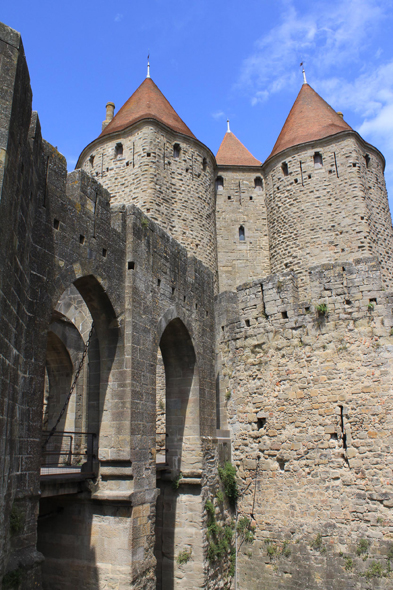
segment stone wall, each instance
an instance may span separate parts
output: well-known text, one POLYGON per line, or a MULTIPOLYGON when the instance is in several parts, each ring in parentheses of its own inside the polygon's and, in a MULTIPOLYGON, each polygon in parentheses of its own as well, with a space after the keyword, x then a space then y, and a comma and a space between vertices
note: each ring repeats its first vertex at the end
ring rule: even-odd
POLYGON ((265 194, 264 186, 255 186, 255 178, 262 180, 261 169, 257 167, 248 169, 243 167, 222 168, 217 169, 216 176, 223 178, 223 186, 217 186, 216 208, 219 285, 220 291, 235 290, 237 285, 249 280, 268 275, 270 271, 269 248, 265 194), (241 228, 245 231, 240 236, 241 228))
MULTIPOLYGON (((271 270, 274 273, 292 269, 298 275, 300 295, 304 297, 309 289, 307 271, 311 265, 342 260, 350 260, 361 255, 373 254, 379 257, 384 269, 389 262, 393 244, 393 236, 384 184, 382 171, 383 161, 379 153, 370 146, 372 166, 367 172, 368 180, 364 177, 365 173, 364 144, 353 134, 343 134, 308 145, 306 149, 293 148, 267 162, 264 167, 266 179, 266 199, 269 234, 271 270), (316 152, 322 155, 323 164, 319 167, 314 165, 314 156, 316 152), (364 191, 371 184, 370 176, 378 178, 375 189, 364 191), (288 174, 284 175, 283 164, 287 165, 288 174)), ((390 282, 385 278, 385 285, 389 288, 390 282)), ((384 278, 388 273, 383 269, 384 278)))
POLYGON ((142 122, 121 133, 96 140, 85 149, 78 163, 81 167, 111 192, 111 204, 135 204, 174 238, 216 274, 217 266, 214 179, 214 158, 210 151, 198 141, 176 133, 154 121, 142 122), (123 149, 121 156, 116 156, 115 147, 120 141, 123 149), (181 147, 179 157, 174 157, 174 147, 176 143, 181 147))
POLYGON ((290 272, 239 286, 236 293, 221 294, 219 298, 219 327, 223 390, 228 392, 226 404, 233 444, 233 458, 238 470, 241 488, 239 512, 251 518, 256 526, 256 542, 243 546, 239 556, 239 588, 258 589, 262 578, 265 589, 325 588, 368 588, 378 576, 378 588, 389 588, 391 584, 387 557, 393 546, 391 534, 393 497, 391 455, 392 441, 392 295, 383 289, 379 264, 372 258, 310 268, 310 299, 299 303, 296 275, 290 272))
POLYGON ((34 231, 35 211, 39 201, 42 178, 39 126, 36 116, 32 115, 29 77, 20 34, 0 23, 0 243, 2 255, 0 261, 0 453, 2 466, 0 484, 0 580, 6 574, 5 583, 13 578, 23 579, 25 588, 33 588, 40 584, 40 564, 42 557, 36 552, 36 515, 39 486, 38 468, 39 462, 39 441, 37 436, 42 420, 42 391, 39 387, 39 367, 34 360, 40 351, 34 336, 36 322, 34 317, 35 281, 30 269, 34 256, 32 245, 34 231))

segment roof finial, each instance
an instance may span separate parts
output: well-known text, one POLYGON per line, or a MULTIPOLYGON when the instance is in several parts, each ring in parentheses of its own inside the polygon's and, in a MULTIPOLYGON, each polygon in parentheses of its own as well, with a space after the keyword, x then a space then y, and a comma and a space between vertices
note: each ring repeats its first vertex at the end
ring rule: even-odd
POLYGON ((301 62, 300 65, 302 67, 303 79, 303 84, 307 84, 306 76, 305 71, 303 66, 304 62, 301 62))
POLYGON ((150 55, 148 53, 147 60, 147 76, 145 77, 150 78, 150 64, 149 59, 150 55))
POLYGON ((231 132, 230 129, 229 119, 227 119, 227 133, 230 133, 231 132))

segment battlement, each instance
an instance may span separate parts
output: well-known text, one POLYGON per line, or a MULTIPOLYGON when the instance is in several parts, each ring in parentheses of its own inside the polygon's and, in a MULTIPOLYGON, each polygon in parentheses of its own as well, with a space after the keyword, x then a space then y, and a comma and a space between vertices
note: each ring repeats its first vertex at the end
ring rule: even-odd
POLYGON ((349 321, 356 321, 379 312, 385 316, 385 326, 393 326, 392 312, 393 294, 384 290, 382 285, 380 265, 375 257, 357 258, 351 262, 319 265, 311 267, 309 271, 310 297, 306 300, 300 299, 296 273, 292 272, 278 273, 265 278, 243 284, 238 287, 236 292, 221 293, 217 299, 218 317, 220 338, 236 338, 244 334, 244 330, 262 329, 264 325, 282 329, 291 329, 296 330, 311 322, 322 324, 327 320, 335 322, 340 320, 349 321))

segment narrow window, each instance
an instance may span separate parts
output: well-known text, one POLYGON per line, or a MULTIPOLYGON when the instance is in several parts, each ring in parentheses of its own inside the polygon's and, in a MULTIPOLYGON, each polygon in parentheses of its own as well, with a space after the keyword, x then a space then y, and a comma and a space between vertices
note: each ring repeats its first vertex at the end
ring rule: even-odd
POLYGON ((231 195, 228 195, 227 200, 231 201, 229 200, 231 200, 231 195))
POLYGON ((128 261, 128 270, 134 270, 135 266, 135 265, 134 261, 128 261))
POLYGON ((102 251, 102 255, 105 259, 107 256, 107 249, 104 248, 102 251))
POLYGON ((54 229, 58 230, 59 228, 60 223, 59 220, 55 219, 54 218, 54 222, 53 225, 54 229))
POLYGON ((93 155, 91 155, 89 159, 89 162, 92 169, 94 165, 94 160, 95 156, 93 155))
POLYGON ((175 158, 179 158, 180 156, 180 150, 181 152, 180 144, 176 143, 175 143, 173 147, 173 157, 175 158))
POLYGON ((222 176, 218 176, 216 179, 216 190, 219 191, 223 190, 224 182, 223 178, 222 176))
POLYGON ((239 229, 239 241, 245 241, 245 230, 244 226, 240 226, 239 229))
POLYGON ((82 246, 83 245, 85 241, 85 237, 84 235, 80 235, 79 242, 82 246))
POLYGON ((115 158, 118 158, 123 156, 123 147, 122 143, 118 142, 115 146, 115 158))
POLYGON ((314 155, 314 168, 316 169, 321 168, 323 167, 323 163, 322 154, 318 152, 315 152, 314 155))
POLYGON ((206 171, 207 167, 207 159, 205 158, 203 158, 203 171, 206 171))
POLYGON ((366 168, 369 168, 370 161, 370 157, 367 153, 364 157, 366 165, 366 168))
POLYGON ((262 191, 262 178, 258 176, 254 180, 254 184, 255 190, 260 191, 262 191))
POLYGON ((285 162, 283 162, 281 167, 282 169, 283 174, 284 176, 288 176, 289 172, 288 169, 288 164, 285 162))

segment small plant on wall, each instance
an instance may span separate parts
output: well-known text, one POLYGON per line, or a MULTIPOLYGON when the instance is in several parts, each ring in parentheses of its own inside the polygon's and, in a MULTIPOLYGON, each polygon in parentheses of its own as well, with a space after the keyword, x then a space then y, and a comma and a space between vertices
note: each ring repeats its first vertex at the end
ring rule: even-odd
POLYGON ((179 565, 183 565, 187 563, 191 558, 192 552, 192 548, 190 547, 189 549, 185 549, 179 552, 178 556, 177 556, 176 560, 179 565))

